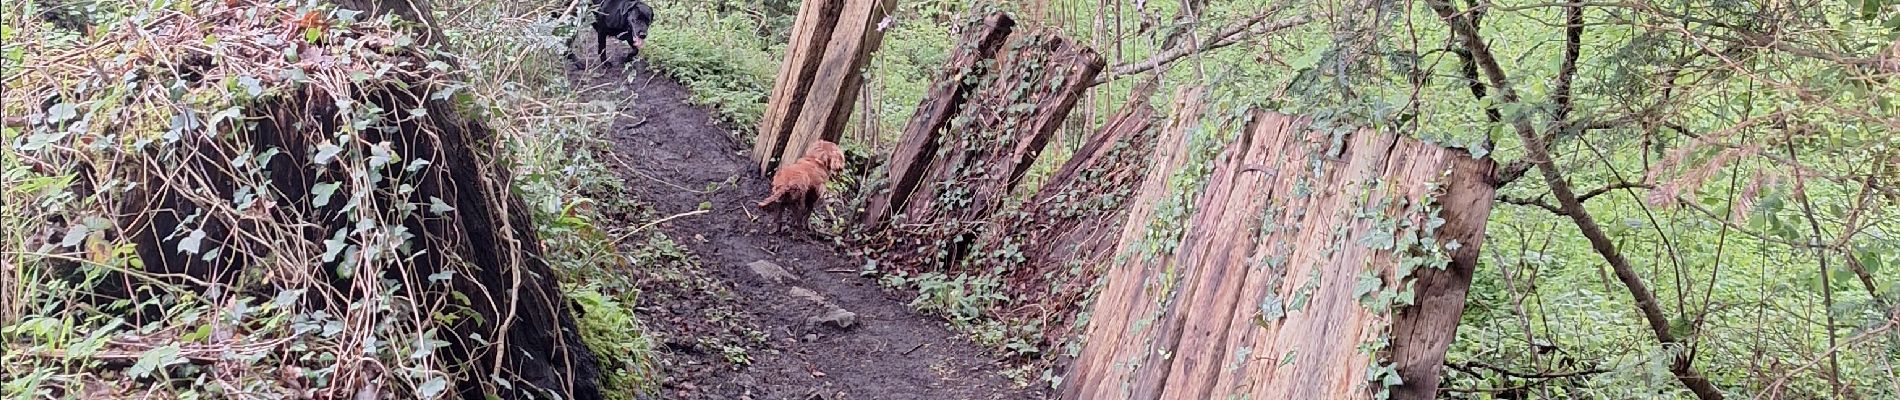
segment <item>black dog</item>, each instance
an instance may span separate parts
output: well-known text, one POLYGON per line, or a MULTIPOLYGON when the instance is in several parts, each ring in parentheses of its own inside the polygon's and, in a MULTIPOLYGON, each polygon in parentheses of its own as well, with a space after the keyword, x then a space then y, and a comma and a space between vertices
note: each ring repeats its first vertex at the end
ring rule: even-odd
POLYGON ((654 19, 654 11, 642 0, 598 0, 599 10, 595 11, 595 19, 593 27, 597 35, 597 53, 602 63, 607 61, 605 42, 609 36, 626 41, 633 51, 628 60, 637 55, 643 46, 649 27, 654 19))

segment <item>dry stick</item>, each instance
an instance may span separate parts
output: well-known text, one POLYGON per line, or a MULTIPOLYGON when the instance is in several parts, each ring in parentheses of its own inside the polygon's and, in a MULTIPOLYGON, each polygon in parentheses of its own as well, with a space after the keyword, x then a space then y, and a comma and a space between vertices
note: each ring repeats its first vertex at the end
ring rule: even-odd
MULTIPOLYGON (((1559 208, 1569 217, 1600 255, 1612 266, 1618 278, 1630 292, 1643 316, 1658 340, 1666 346, 1681 343, 1669 329, 1669 324, 1654 296, 1628 261, 1584 207, 1552 160, 1548 143, 1536 131, 1529 121, 1521 116, 1513 116, 1510 122, 1525 145, 1526 157, 1541 174, 1558 202, 1559 208)), ((1469 16, 1457 10, 1446 0, 1428 0, 1429 5, 1448 25, 1498 92, 1504 103, 1521 103, 1520 99, 1486 44, 1469 20, 1469 16)), ((1693 369, 1688 358, 1678 356, 1670 367, 1679 380, 1700 398, 1705 400, 1722 399, 1724 395, 1713 384, 1693 369)))
POLYGON ((1862 285, 1877 304, 1884 306, 1889 305, 1890 301, 1886 297, 1878 293, 1877 286, 1871 274, 1867 269, 1847 248, 1851 238, 1860 229, 1854 227, 1862 213, 1871 204, 1873 192, 1874 180, 1870 175, 1866 180, 1858 206, 1851 211, 1843 232, 1832 247, 1839 251, 1843 252, 1844 258, 1850 271, 1854 273, 1862 285))
MULTIPOLYGON (((1663 226, 1657 218, 1649 205, 1642 202, 1642 198, 1632 189, 1638 185, 1628 185, 1626 180, 1602 151, 1586 141, 1577 140, 1581 147, 1587 148, 1601 161, 1604 166, 1621 185, 1626 193, 1633 199, 1638 201, 1641 210, 1662 244, 1674 275, 1676 287, 1676 305, 1679 315, 1686 319, 1686 315, 1680 315, 1687 311, 1685 292, 1683 269, 1680 261, 1681 257, 1676 245, 1667 233, 1663 231, 1663 226)), ((1578 197, 1579 204, 1587 199, 1590 193, 1578 197)), ((1606 187, 1611 187, 1620 185, 1611 185, 1606 187)))
POLYGON ((615 236, 613 242, 618 243, 633 235, 653 226, 679 218, 707 213, 710 210, 698 210, 677 214, 654 221, 615 236))

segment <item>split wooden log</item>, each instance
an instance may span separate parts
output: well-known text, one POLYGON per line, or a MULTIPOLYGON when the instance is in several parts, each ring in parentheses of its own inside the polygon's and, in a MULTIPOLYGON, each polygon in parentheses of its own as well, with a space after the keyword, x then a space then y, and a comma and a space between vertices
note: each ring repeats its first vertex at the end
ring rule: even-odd
MULTIPOLYGON (((908 222, 922 224, 949 221, 977 221, 995 211, 1031 165, 1092 80, 1106 64, 1093 50, 1068 41, 1050 29, 1033 32, 1019 32, 1010 38, 1006 53, 997 60, 994 77, 986 82, 950 125, 955 136, 940 137, 942 157, 927 166, 923 182, 940 184, 922 185, 908 195, 914 200, 905 207, 908 222), (944 191, 968 191, 968 197, 944 191)), ((919 165, 901 166, 893 164, 890 168, 915 167, 919 165)))
MULTIPOLYGON (((1407 398, 1432 398, 1440 363, 1460 316, 1494 189, 1484 181, 1492 165, 1463 153, 1384 133, 1317 125, 1306 119, 1255 110, 1247 115, 1246 128, 1229 143, 1198 190, 1195 182, 1166 182, 1181 175, 1164 166, 1179 161, 1185 147, 1178 142, 1164 154, 1131 209, 1119 250, 1127 253, 1114 265, 1093 312, 1085 348, 1069 370, 1062 398, 1318 398, 1363 399, 1381 391, 1407 398), (1185 223, 1148 222, 1157 210, 1187 206, 1171 199, 1194 199, 1185 223)), ((1174 128, 1163 131, 1164 144, 1179 139, 1174 128)))
MULTIPOLYGON (((973 97, 963 105, 963 111, 953 118, 945 134, 936 138, 937 145, 932 162, 889 166, 893 176, 919 175, 919 183, 909 194, 894 190, 882 193, 879 201, 903 204, 902 212, 891 220, 890 238, 900 251, 891 260, 919 271, 961 264, 972 245, 986 230, 999 228, 990 221, 1030 167, 1104 63, 1092 50, 1077 46, 1049 31, 1027 33, 1018 31, 1005 45, 1009 52, 998 56, 994 73, 982 79, 973 97)), ((924 136, 928 132, 907 132, 906 136, 924 136)))
POLYGON ((787 48, 765 111, 760 120, 753 153, 754 160, 758 162, 762 171, 784 150, 800 111, 804 107, 806 95, 810 90, 840 14, 845 0, 811 0, 801 2, 792 30, 787 48))
POLYGON ((937 152, 939 136, 952 119, 961 112, 968 97, 988 74, 994 58, 1014 27, 1014 21, 1005 14, 997 13, 984 19, 981 25, 966 29, 965 35, 931 90, 923 98, 886 165, 890 166, 887 192, 874 195, 863 214, 861 224, 866 228, 875 229, 890 217, 890 213, 904 206, 909 196, 895 196, 891 193, 912 193, 922 180, 925 167, 932 163, 937 152))
POLYGON ((893 239, 916 257, 898 256, 902 264, 919 266, 946 265, 962 259, 964 250, 980 235, 973 228, 982 225, 1004 202, 1104 64, 1103 59, 1092 50, 1066 40, 1051 30, 1039 29, 1013 32, 985 74, 963 76, 962 82, 976 82, 967 99, 951 113, 921 112, 907 129, 899 151, 888 166, 895 185, 890 190, 875 194, 868 207, 865 228, 878 229, 887 221, 894 223, 893 239))
POLYGON ((862 83, 862 70, 881 42, 882 32, 879 25, 891 10, 895 0, 820 0, 801 5, 801 13, 795 25, 787 56, 761 124, 754 150, 754 157, 765 174, 796 161, 810 144, 817 140, 838 141, 853 109, 851 105, 862 83))
POLYGON ((1166 276, 1162 264, 1141 261, 1154 252, 1140 248, 1158 209, 1168 197, 1170 181, 1185 165, 1189 157, 1189 134, 1200 127, 1205 102, 1203 89, 1190 87, 1177 92, 1170 122, 1162 128, 1152 157, 1154 161, 1129 205, 1114 253, 1129 260, 1112 264, 1104 274, 1103 288, 1090 308, 1092 312, 1088 326, 1076 327, 1087 335, 1083 354, 1069 364, 1062 388, 1062 398, 1085 398, 1100 393, 1118 394, 1107 390, 1116 386, 1081 379, 1108 380, 1133 373, 1116 364, 1136 361, 1143 341, 1135 340, 1141 330, 1126 329, 1139 319, 1155 313, 1162 305, 1142 288, 1152 276, 1166 276))
POLYGON ((1132 100, 1117 113, 1017 210, 997 214, 992 220, 1005 229, 988 230, 974 248, 997 250, 973 256, 972 269, 980 271, 1001 271, 1009 304, 1001 308, 1001 318, 1033 322, 1042 328, 1042 346, 1053 346, 1068 337, 1073 320, 1086 304, 1086 294, 1112 255, 1127 206, 1149 164, 1155 141, 1155 111, 1145 97, 1132 100))

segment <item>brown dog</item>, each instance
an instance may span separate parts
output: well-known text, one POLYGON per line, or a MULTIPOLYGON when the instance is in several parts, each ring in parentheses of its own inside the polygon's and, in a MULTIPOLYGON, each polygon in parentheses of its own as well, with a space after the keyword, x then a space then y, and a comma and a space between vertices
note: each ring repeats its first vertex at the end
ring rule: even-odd
POLYGON ((793 221, 808 231, 814 231, 810 226, 810 215, 818 204, 826 182, 845 166, 842 150, 835 144, 822 139, 811 145, 800 159, 793 164, 779 170, 773 178, 770 195, 758 204, 764 210, 776 213, 778 226, 774 231, 782 231, 785 226, 784 218, 788 217, 797 218, 793 221))

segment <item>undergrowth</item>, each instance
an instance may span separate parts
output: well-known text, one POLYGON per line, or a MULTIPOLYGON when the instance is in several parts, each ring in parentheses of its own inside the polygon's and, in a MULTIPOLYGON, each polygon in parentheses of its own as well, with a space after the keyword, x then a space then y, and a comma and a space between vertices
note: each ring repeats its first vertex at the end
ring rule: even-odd
POLYGON ((653 67, 685 85, 692 95, 692 104, 712 107, 722 120, 745 132, 754 129, 765 110, 767 97, 772 89, 784 41, 759 36, 758 21, 735 15, 718 16, 705 10, 714 4, 688 1, 653 1, 657 21, 640 56, 653 67))
POLYGON ((572 11, 589 6, 579 2, 548 0, 512 3, 483 0, 463 0, 438 4, 438 14, 458 16, 443 22, 459 54, 506 54, 500 59, 467 58, 470 87, 491 122, 501 126, 507 158, 517 163, 514 185, 532 210, 544 244, 547 260, 561 274, 563 291, 575 306, 583 341, 595 352, 602 370, 602 392, 607 399, 623 400, 656 389, 657 373, 654 356, 654 340, 634 310, 642 292, 625 271, 639 264, 622 253, 616 235, 601 226, 612 219, 602 216, 595 194, 619 181, 594 154, 608 144, 598 137, 617 114, 618 103, 586 101, 570 84, 565 73, 572 35, 589 30, 586 19, 558 19, 552 11, 572 11))

